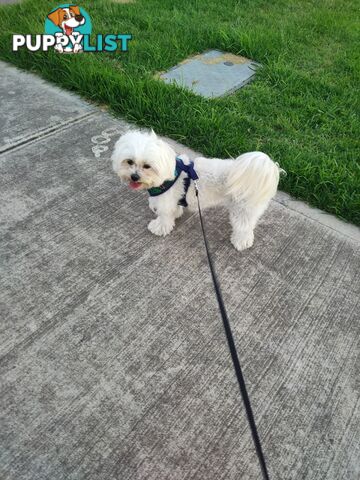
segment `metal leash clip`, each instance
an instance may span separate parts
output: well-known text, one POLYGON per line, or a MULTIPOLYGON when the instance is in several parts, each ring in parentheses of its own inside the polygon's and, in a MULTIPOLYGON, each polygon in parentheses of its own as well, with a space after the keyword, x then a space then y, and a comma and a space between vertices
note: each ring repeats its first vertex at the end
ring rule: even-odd
POLYGON ((196 192, 196 196, 198 196, 199 191, 198 184, 197 180, 193 180, 194 185, 196 192))

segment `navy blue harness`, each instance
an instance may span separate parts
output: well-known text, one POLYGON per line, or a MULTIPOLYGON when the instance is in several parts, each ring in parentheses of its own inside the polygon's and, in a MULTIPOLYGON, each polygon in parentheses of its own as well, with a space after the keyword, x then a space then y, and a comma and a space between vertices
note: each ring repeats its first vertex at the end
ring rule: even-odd
POLYGON ((182 196, 178 201, 178 205, 185 207, 189 206, 188 205, 186 198, 187 193, 191 184, 191 180, 195 181, 199 178, 194 168, 194 162, 192 161, 187 165, 178 157, 176 157, 175 178, 172 180, 168 180, 164 182, 161 186, 148 189, 149 196, 157 196, 163 194, 173 186, 180 176, 182 171, 187 174, 183 181, 184 185, 184 192, 182 196))

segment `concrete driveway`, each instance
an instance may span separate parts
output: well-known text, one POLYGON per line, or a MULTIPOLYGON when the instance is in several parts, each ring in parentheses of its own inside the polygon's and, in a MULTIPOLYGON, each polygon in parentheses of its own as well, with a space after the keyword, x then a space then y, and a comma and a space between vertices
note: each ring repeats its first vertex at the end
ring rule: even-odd
MULTIPOLYGON (((1 255, 1 429, 0 477, 4 480, 166 480, 259 480, 260 473, 230 360, 210 278, 197 215, 185 215, 169 238, 158 239, 145 229, 152 216, 146 198, 121 186, 111 169, 110 152, 116 138, 130 126, 33 76, 1 64, 1 137, 0 141, 1 255)), ((254 248, 238 254, 229 243, 229 225, 222 210, 204 214, 207 230, 270 471, 272 480, 357 480, 360 474, 359 361, 359 230, 279 194, 258 226, 254 248)))

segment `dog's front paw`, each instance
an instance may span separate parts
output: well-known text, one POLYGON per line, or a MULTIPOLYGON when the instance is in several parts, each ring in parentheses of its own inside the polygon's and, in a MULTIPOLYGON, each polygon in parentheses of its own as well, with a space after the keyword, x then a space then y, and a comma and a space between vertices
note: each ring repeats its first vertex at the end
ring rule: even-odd
POLYGON ((165 236, 169 234, 172 230, 174 226, 174 223, 166 222, 161 221, 158 217, 149 223, 148 228, 150 232, 158 236, 165 236))
POLYGON ((233 233, 231 237, 231 242, 235 248, 239 251, 241 251, 251 247, 253 245, 254 239, 254 235, 252 231, 247 234, 237 235, 233 233))

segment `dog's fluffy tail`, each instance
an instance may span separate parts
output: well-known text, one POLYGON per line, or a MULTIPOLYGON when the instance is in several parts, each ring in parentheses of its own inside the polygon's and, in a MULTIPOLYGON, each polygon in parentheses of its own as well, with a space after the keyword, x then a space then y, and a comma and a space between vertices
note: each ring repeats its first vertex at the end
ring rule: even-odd
POLYGON ((277 189, 280 173, 286 173, 282 169, 265 154, 261 152, 252 152, 241 155, 233 161, 228 175, 226 181, 226 187, 227 194, 237 200, 243 200, 251 204, 259 204, 268 202, 275 194, 277 189))

